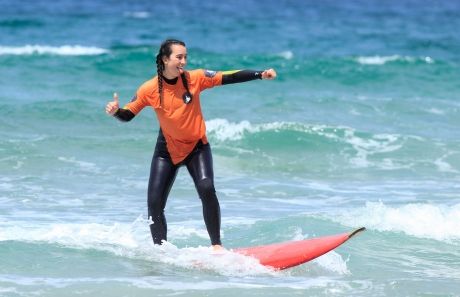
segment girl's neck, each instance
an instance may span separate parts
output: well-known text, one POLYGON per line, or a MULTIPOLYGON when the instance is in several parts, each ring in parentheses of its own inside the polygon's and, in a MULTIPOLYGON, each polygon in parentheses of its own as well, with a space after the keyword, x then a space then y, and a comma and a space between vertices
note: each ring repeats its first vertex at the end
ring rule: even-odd
POLYGON ((172 85, 176 84, 178 80, 178 76, 173 78, 169 78, 163 75, 162 76, 164 81, 169 84, 172 85))

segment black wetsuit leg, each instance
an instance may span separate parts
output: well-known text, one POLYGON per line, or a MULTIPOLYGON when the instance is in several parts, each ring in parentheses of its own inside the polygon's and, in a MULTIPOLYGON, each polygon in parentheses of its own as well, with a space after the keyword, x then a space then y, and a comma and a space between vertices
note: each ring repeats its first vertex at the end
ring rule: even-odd
POLYGON ((194 182, 200 198, 202 202, 204 219, 209 236, 213 245, 221 244, 220 233, 220 208, 214 186, 213 164, 211 150, 209 144, 204 144, 200 141, 186 159, 177 165, 173 164, 168 151, 167 151, 165 138, 160 130, 152 162, 148 190, 148 215, 152 222, 150 228, 154 244, 161 244, 161 240, 167 240, 167 225, 164 210, 169 193, 177 174, 178 170, 182 165, 186 166, 194 182))
POLYGON ((200 141, 194 150, 184 162, 189 172, 193 179, 196 188, 202 203, 203 211, 203 215, 206 227, 211 240, 211 245, 221 245, 220 232, 221 219, 220 210, 220 206, 216 194, 214 184, 213 165, 211 149, 209 144, 204 144, 200 141))
POLYGON ((165 140, 161 132, 158 137, 154 155, 152 159, 148 190, 148 197, 147 202, 149 219, 153 221, 150 224, 150 229, 154 244, 161 244, 161 240, 167 240, 167 225, 164 211, 169 193, 177 174, 179 166, 174 165, 166 149, 165 140))

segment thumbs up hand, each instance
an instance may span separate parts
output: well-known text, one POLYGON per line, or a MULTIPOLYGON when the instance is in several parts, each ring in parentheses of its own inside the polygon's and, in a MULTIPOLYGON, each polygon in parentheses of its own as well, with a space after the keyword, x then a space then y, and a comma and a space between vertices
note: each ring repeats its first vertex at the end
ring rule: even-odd
POLYGON ((272 69, 265 70, 262 74, 262 79, 267 79, 271 80, 276 78, 277 75, 275 70, 271 68, 272 69))
POLYGON ((113 115, 118 111, 119 107, 119 101, 118 94, 115 92, 113 95, 113 101, 108 102, 106 106, 106 113, 110 115, 113 115))

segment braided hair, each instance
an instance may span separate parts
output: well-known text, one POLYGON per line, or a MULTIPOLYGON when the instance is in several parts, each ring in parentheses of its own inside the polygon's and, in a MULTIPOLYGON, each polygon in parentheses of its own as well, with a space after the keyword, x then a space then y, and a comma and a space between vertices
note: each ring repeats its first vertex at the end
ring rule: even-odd
POLYGON ((188 97, 188 99, 184 98, 183 98, 185 103, 187 104, 188 103, 192 100, 193 95, 190 93, 187 80, 185 74, 186 73, 181 73, 181 78, 184 86, 186 90, 186 94, 185 92, 184 97, 188 97))
MULTIPOLYGON (((163 41, 161 45, 158 53, 156 56, 157 71, 158 83, 158 88, 160 99, 160 108, 162 108, 163 98, 163 71, 165 70, 165 66, 163 61, 163 57, 169 57, 172 53, 172 45, 176 44, 179 45, 186 46, 184 42, 176 39, 168 39, 163 41)), ((191 97, 188 86, 188 83, 184 73, 181 73, 181 78, 186 89, 187 93, 191 97)))

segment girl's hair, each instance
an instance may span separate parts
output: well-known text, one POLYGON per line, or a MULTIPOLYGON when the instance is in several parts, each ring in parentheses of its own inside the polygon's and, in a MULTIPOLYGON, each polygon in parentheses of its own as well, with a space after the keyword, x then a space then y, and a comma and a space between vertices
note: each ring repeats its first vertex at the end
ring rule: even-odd
MULTIPOLYGON (((163 57, 169 57, 172 53, 172 45, 176 44, 179 45, 186 46, 184 42, 176 39, 168 39, 163 41, 161 45, 158 53, 156 57, 157 70, 158 82, 158 87, 160 99, 160 108, 162 107, 163 99, 162 89, 163 87, 163 71, 165 70, 165 66, 163 61, 163 57)), ((189 93, 188 83, 186 78, 185 73, 181 73, 181 78, 188 94, 191 96, 190 91, 189 93)))

